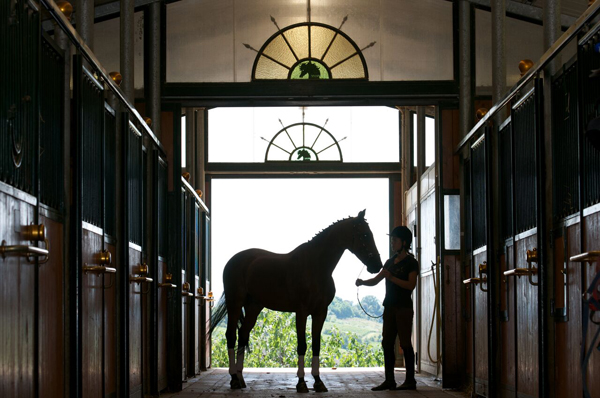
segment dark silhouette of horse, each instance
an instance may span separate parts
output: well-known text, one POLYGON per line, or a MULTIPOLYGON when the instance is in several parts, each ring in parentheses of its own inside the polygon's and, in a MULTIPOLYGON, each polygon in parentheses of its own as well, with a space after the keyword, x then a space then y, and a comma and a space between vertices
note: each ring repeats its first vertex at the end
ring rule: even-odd
POLYGON ((211 324, 211 331, 228 314, 226 336, 229 359, 230 384, 232 389, 245 388, 242 374, 245 348, 248 344, 250 332, 254 326, 258 316, 263 308, 279 311, 296 313, 296 327, 298 343, 297 352, 299 356, 297 392, 308 392, 304 376, 304 356, 307 350, 306 335, 307 316, 312 315, 312 374, 315 380, 314 387, 316 392, 325 392, 327 389, 319 376, 319 359, 322 330, 329 306, 335 295, 335 287, 332 274, 344 251, 349 250, 365 264, 369 272, 376 273, 382 268, 381 260, 373 239, 373 235, 364 217, 365 209, 356 216, 338 221, 319 233, 311 240, 302 244, 288 254, 277 254, 259 249, 251 249, 243 251, 233 256, 226 265, 223 272, 224 294, 213 314, 211 324), (239 321, 239 340, 236 359, 235 346, 239 321))

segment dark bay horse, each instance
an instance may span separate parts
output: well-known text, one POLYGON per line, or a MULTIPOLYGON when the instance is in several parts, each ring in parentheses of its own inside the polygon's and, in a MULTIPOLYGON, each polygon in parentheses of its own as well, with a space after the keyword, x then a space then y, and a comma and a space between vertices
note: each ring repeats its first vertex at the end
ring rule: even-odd
POLYGON ((228 313, 226 336, 229 359, 230 384, 232 389, 246 387, 242 375, 245 348, 248 344, 250 332, 254 326, 258 316, 263 308, 279 311, 296 313, 296 327, 298 344, 297 351, 299 357, 297 374, 299 378, 297 392, 308 392, 304 376, 304 357, 307 350, 306 335, 307 316, 312 315, 312 374, 315 380, 314 387, 317 392, 328 391, 319 375, 319 359, 322 328, 326 318, 328 307, 335 295, 335 287, 332 274, 345 250, 349 250, 365 264, 369 272, 376 273, 382 268, 381 259, 374 242, 372 233, 364 217, 365 209, 356 216, 338 221, 319 233, 310 241, 302 244, 288 254, 277 254, 259 249, 249 249, 234 255, 228 262, 223 270, 224 293, 220 303, 213 314, 211 328, 215 327, 228 313), (239 324, 239 340, 236 359, 235 352, 236 334, 239 324))

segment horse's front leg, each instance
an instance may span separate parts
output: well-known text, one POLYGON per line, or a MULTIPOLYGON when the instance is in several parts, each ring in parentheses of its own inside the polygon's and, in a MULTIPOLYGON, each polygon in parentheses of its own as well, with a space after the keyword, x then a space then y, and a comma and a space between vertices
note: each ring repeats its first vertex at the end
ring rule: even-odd
POLYGON ((304 360, 307 349, 306 337, 306 333, 307 315, 302 313, 296 313, 296 320, 297 342, 298 367, 297 375, 299 379, 296 387, 298 393, 308 393, 308 388, 304 379, 305 374, 304 367, 304 360))
POLYGON ((326 317, 327 313, 327 308, 319 314, 312 314, 312 349, 313 353, 312 364, 312 370, 311 372, 315 380, 314 386, 315 392, 327 392, 328 390, 320 378, 319 365, 319 360, 321 341, 321 334, 326 317))

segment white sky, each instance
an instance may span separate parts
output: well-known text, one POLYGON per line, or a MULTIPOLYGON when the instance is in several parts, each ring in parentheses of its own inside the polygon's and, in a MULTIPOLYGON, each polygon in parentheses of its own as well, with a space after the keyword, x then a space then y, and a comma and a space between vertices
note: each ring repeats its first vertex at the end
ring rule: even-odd
MULTIPOLYGON (((218 299, 222 293, 222 271, 225 264, 235 254, 248 248, 259 248, 279 253, 286 253, 305 242, 337 220, 357 215, 359 211, 366 209, 366 218, 374 235, 375 241, 383 263, 389 256, 389 181, 385 178, 335 179, 313 178, 280 179, 213 179, 211 187, 212 271, 212 291, 218 299)), ((362 263, 351 252, 345 251, 333 274, 336 287, 336 296, 356 302, 357 289, 354 283, 357 277, 366 278, 370 275, 362 263)), ((382 302, 386 287, 381 283, 374 287, 360 286, 360 297, 373 294, 382 302)))

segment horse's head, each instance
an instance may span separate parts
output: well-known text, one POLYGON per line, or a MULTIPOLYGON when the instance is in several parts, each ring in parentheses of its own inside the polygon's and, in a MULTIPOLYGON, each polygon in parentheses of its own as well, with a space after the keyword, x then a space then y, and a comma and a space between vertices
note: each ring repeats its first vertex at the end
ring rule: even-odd
POLYGON ((349 250, 354 254, 366 265, 368 272, 373 273, 377 273, 382 268, 382 264, 380 256, 374 242, 373 235, 364 217, 365 215, 365 210, 363 210, 353 220, 352 242, 349 250))

